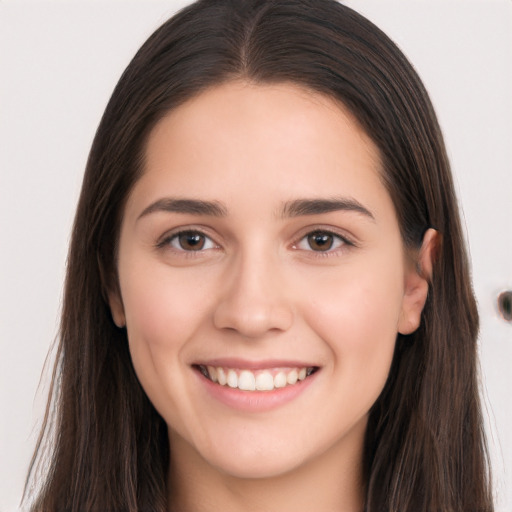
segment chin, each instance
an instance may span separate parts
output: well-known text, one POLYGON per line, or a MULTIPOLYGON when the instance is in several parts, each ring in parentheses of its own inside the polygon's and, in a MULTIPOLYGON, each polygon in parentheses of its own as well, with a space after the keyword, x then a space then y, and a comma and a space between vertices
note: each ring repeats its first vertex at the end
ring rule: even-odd
POLYGON ((262 432, 252 431, 252 435, 247 431, 242 435, 234 436, 229 434, 223 441, 229 441, 224 443, 217 437, 217 442, 210 445, 210 449, 199 454, 219 471, 234 478, 247 479, 267 479, 279 477, 306 470, 316 465, 321 459, 330 458, 330 454, 338 451, 334 443, 329 439, 325 442, 321 442, 321 436, 307 435, 299 429, 291 432, 287 429, 282 432, 267 430, 264 436, 262 432))
POLYGON ((210 461, 212 465, 216 467, 218 471, 237 479, 267 479, 279 477, 293 472, 301 467, 303 461, 296 458, 286 457, 281 454, 265 454, 261 452, 252 454, 251 456, 247 455, 240 457, 238 453, 233 453, 234 456, 218 458, 210 461))

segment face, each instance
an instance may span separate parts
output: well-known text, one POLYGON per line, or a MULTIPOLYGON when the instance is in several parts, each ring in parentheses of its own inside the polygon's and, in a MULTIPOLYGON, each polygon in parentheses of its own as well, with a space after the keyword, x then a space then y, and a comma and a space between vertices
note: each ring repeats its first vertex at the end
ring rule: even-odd
POLYGON ((292 85, 254 85, 235 81, 209 90, 172 111, 155 127, 148 141, 144 173, 127 200, 120 235, 118 266, 120 293, 110 295, 112 313, 117 325, 126 325, 134 367, 144 390, 168 425, 173 459, 195 461, 196 466, 241 477, 277 476, 323 462, 360 459, 368 413, 386 382, 398 332, 409 333, 417 327, 427 288, 403 249, 394 207, 380 179, 381 165, 377 148, 341 106, 330 99, 292 85))

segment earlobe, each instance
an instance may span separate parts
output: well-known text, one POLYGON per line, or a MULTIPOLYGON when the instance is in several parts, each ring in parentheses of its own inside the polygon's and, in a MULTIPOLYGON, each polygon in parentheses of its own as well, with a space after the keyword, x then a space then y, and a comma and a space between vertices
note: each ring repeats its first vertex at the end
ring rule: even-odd
POLYGON ((405 278, 405 286, 401 312, 398 323, 398 332, 405 335, 413 333, 420 326, 421 316, 427 298, 429 287, 433 271, 433 265, 438 251, 439 237, 439 233, 435 230, 431 228, 426 231, 416 264, 409 269, 405 278))
POLYGON ((126 320, 124 310, 124 308, 119 292, 109 291, 108 294, 109 304, 113 320, 117 327, 122 328, 126 326, 126 320))

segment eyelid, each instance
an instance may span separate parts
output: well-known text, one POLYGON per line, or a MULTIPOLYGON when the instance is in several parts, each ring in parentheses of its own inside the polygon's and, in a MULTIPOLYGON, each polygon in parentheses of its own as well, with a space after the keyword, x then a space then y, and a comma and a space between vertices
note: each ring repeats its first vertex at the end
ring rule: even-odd
POLYGON ((355 240, 344 232, 343 233, 334 228, 318 225, 320 226, 311 226, 301 231, 301 233, 292 244, 293 249, 312 253, 316 256, 325 256, 356 246, 355 240), (336 238, 343 243, 339 246, 334 248, 330 248, 324 251, 316 251, 312 249, 304 249, 297 247, 301 242, 314 233, 328 234, 336 238))
MULTIPOLYGON (((315 225, 302 229, 291 245, 292 249, 301 251, 311 253, 315 256, 328 256, 347 249, 351 247, 357 247, 357 243, 352 236, 348 235, 345 231, 330 226, 320 225, 315 225), (322 233, 331 235, 342 242, 340 246, 322 251, 316 251, 312 249, 304 249, 297 247, 305 238, 314 233, 322 233)), ((159 249, 163 249, 167 248, 178 253, 182 253, 188 255, 199 255, 209 250, 218 249, 222 247, 209 232, 210 231, 202 226, 193 225, 191 226, 183 226, 177 227, 168 231, 157 240, 155 247, 159 249), (197 233, 211 241, 213 247, 204 248, 194 251, 176 248, 170 245, 170 241, 185 233, 197 233)))
POLYGON ((181 226, 167 232, 158 239, 155 245, 158 249, 169 248, 175 252, 188 254, 206 252, 204 251, 220 248, 220 246, 210 234, 204 228, 197 226, 181 226), (203 248, 196 251, 190 251, 183 249, 172 247, 170 242, 185 233, 194 233, 203 236, 213 244, 213 247, 203 248))

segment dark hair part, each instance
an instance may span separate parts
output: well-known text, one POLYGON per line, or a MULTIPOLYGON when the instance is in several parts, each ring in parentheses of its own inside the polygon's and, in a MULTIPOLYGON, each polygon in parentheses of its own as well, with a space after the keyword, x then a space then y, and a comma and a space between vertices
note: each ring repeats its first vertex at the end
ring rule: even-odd
POLYGON ((120 79, 100 123, 88 160, 70 247, 53 395, 28 478, 35 478, 37 464, 48 442, 53 442, 49 470, 32 510, 52 511, 166 511, 166 474, 170 457, 166 426, 143 392, 132 367, 125 331, 114 326, 106 298, 107 289, 116 286, 116 247, 126 198, 143 171, 145 143, 154 125, 171 110, 211 86, 238 79, 261 84, 291 82, 336 99, 346 106, 381 151, 383 180, 394 202, 405 246, 418 249, 426 229, 433 226, 442 235, 420 328, 410 336, 399 335, 388 383, 370 413, 365 445, 366 511, 435 512, 488 512, 493 510, 478 390, 476 342, 478 322, 456 199, 443 140, 430 100, 417 74, 393 42, 383 32, 354 11, 331 0, 202 0, 181 11, 156 31, 140 49, 120 79), (57 418, 53 436, 50 418, 57 418))

